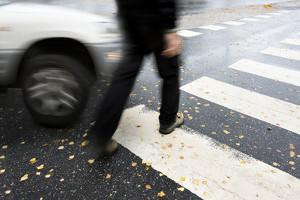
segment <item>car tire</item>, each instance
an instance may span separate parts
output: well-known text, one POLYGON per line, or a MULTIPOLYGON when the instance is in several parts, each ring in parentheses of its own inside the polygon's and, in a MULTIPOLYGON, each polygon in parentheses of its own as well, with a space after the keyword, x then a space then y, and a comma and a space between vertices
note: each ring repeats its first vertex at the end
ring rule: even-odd
POLYGON ((26 62, 22 76, 23 80, 22 83, 24 100, 27 107, 35 120, 43 125, 54 126, 64 126, 75 120, 80 115, 84 108, 88 99, 89 89, 89 82, 88 78, 89 73, 85 67, 78 61, 69 56, 52 54, 47 54, 45 55, 39 55, 34 57, 26 62))

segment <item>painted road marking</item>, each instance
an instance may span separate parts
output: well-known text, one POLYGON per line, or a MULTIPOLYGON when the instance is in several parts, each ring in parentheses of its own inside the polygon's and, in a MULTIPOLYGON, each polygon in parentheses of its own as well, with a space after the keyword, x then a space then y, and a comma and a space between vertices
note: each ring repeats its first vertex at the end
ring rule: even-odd
POLYGON ((191 37, 200 35, 203 33, 197 32, 186 30, 181 30, 176 33, 179 35, 185 37, 191 37))
POLYGON ((278 12, 290 13, 290 11, 282 10, 278 12))
POLYGON ((181 91, 182 90, 196 96, 236 111, 255 118, 280 127, 296 133, 300 135, 300 106, 251 91, 238 87, 229 84, 207 77, 203 77, 199 79, 181 87, 181 91))
POLYGON ((235 69, 241 71, 260 76, 279 81, 298 86, 300 87, 300 71, 289 70, 289 69, 279 67, 265 64, 249 60, 243 59, 229 66, 229 68, 235 69))
POLYGON ((259 199, 272 200, 286 199, 293 200, 298 200, 300 193, 300 180, 280 170, 253 158, 232 148, 228 149, 213 139, 191 130, 185 127, 178 129, 171 134, 163 136, 158 133, 158 112, 150 110, 143 105, 141 105, 125 110, 119 128, 114 136, 115 140, 144 160, 152 163, 152 167, 205 200, 229 199, 250 200, 257 199, 257 194, 259 199))
POLYGON ((249 21, 262 21, 260 19, 250 18, 244 18, 240 20, 249 21))
POLYGON ((254 17, 265 18, 271 18, 271 16, 265 15, 257 15, 254 17))
POLYGON ((229 21, 225 22, 222 22, 222 24, 224 24, 236 26, 244 25, 245 23, 234 21, 229 21))
POLYGON ((274 15, 278 15, 278 16, 283 14, 279 13, 266 13, 269 14, 274 15))
POLYGON ((208 25, 206 26, 197 27, 199 28, 206 29, 216 31, 228 28, 226 27, 214 25, 208 25))
POLYGON ((296 60, 300 61, 300 53, 299 51, 295 51, 287 49, 284 49, 272 47, 268 47, 268 48, 260 52, 262 53, 274 56, 282 57, 284 58, 296 60))
POLYGON ((300 39, 294 39, 288 38, 280 42, 283 43, 295 45, 300 45, 300 39))

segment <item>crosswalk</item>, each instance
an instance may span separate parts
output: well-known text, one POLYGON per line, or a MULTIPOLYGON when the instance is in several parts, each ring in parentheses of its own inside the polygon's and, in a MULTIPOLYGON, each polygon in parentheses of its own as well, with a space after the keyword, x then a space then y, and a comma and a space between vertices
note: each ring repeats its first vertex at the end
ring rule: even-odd
MULTIPOLYGON (((117 141, 135 154, 143 159, 145 163, 151 163, 152 167, 200 197, 205 200, 214 199, 242 199, 246 200, 259 199, 282 199, 297 200, 300 195, 300 179, 293 176, 275 167, 279 164, 274 162, 272 166, 217 141, 185 126, 176 130, 172 134, 163 136, 158 133, 159 124, 158 119, 159 112, 150 109, 143 105, 139 105, 125 110, 119 128, 114 136, 117 141)), ((196 98, 200 98, 258 120, 279 127, 300 136, 300 105, 282 100, 237 86, 207 76, 203 76, 182 86, 180 90, 196 98)), ((248 58, 243 58, 227 66, 230 69, 293 86, 300 87, 300 71, 296 69, 289 69, 285 66, 279 64, 275 65, 263 61, 259 62, 248 58)), ((288 44, 283 48, 270 46, 257 53, 263 56, 269 56, 281 59, 288 59, 294 62, 300 62, 300 51, 289 47, 300 45, 299 39, 295 37, 281 40, 278 45, 288 44)), ((221 24, 236 26, 244 25, 246 21, 256 21, 273 16, 279 16, 290 11, 283 11, 275 13, 267 13, 267 15, 258 15, 253 18, 245 18, 240 21, 228 21, 221 24)), ((227 28, 219 25, 198 26, 199 30, 204 29, 215 31, 221 31, 227 28)), ((185 37, 193 37, 203 34, 197 31, 183 30, 177 33, 185 37)), ((300 36, 300 31, 295 34, 300 36)))

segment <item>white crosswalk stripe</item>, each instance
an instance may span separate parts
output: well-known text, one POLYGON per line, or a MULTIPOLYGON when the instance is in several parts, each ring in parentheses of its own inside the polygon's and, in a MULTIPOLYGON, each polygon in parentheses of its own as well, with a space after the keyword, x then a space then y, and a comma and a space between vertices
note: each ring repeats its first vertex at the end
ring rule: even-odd
POLYGON ((298 51, 291 50, 287 49, 284 49, 272 47, 268 47, 268 48, 260 52, 262 53, 275 56, 281 57, 289 59, 297 60, 300 61, 300 52, 298 51))
POLYGON ((251 91, 238 87, 207 77, 202 77, 188 84, 181 87, 181 91, 182 90, 196 96, 207 100, 228 108, 250 116, 255 118, 280 127, 296 133, 300 135, 300 106, 251 91))
POLYGON ((181 30, 177 32, 177 34, 183 37, 191 37, 200 35, 203 33, 197 32, 186 30, 181 30))
POLYGON ((275 80, 298 86, 300 87, 300 71, 291 70, 283 68, 277 66, 269 65, 253 61, 251 60, 243 59, 229 66, 229 68, 235 69, 241 71, 260 76, 275 80))
POLYGON ((254 17, 265 18, 271 18, 271 16, 265 15, 257 15, 254 17))
POLYGON ((260 19, 250 18, 244 18, 240 20, 247 21, 252 21, 250 22, 257 21, 262 21, 260 19))
POLYGON ((300 39, 296 39, 288 38, 280 42, 283 43, 295 45, 300 45, 300 39))
POLYGON ((283 14, 280 13, 268 13, 266 14, 274 15, 278 15, 279 16, 283 14))
POLYGON ((204 136, 185 127, 178 129, 169 135, 162 136, 157 132, 158 124, 158 113, 148 109, 144 106, 140 105, 124 111, 120 125, 114 137, 118 142, 138 156, 145 160, 152 163, 152 167, 197 195, 205 200, 216 199, 225 199, 254 200, 259 194, 259 199, 273 200, 282 199, 297 200, 300 195, 300 180, 284 172, 251 157, 234 149, 222 148, 218 142, 206 136, 204 136), (205 184, 201 183, 205 180, 205 184))
POLYGON ((226 27, 214 25, 209 25, 205 26, 197 27, 199 28, 206 29, 216 31, 224 29, 226 29, 226 27))
POLYGON ((222 24, 224 24, 236 26, 244 25, 245 23, 234 21, 229 21, 225 22, 222 22, 222 24))

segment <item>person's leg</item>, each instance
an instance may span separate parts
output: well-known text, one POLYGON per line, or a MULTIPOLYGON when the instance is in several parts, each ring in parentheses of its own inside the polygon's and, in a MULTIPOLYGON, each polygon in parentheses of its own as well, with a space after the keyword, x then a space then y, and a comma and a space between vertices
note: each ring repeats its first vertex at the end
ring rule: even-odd
POLYGON ((101 145, 105 145, 111 138, 116 130, 118 126, 121 115, 129 94, 133 86, 141 64, 143 59, 143 55, 135 53, 128 51, 123 60, 114 74, 112 82, 110 87, 104 99, 102 104, 95 124, 90 132, 93 135, 89 136, 95 142, 101 145))
POLYGON ((172 57, 173 58, 168 58, 161 56, 161 51, 156 51, 155 54, 157 64, 160 76, 163 78, 162 95, 162 100, 159 119, 161 125, 170 125, 175 122, 177 113, 178 112, 179 98, 179 69, 178 56, 172 57))

